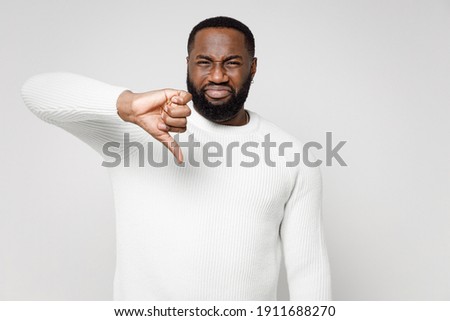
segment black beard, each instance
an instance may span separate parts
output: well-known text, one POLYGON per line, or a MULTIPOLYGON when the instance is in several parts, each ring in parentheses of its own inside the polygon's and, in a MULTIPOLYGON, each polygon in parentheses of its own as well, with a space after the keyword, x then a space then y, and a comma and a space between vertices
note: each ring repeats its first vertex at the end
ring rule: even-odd
MULTIPOLYGON (((233 88, 229 87, 231 91, 231 97, 227 102, 220 104, 213 104, 206 99, 204 91, 205 86, 200 89, 196 88, 192 82, 188 70, 187 74, 187 78, 186 82, 188 91, 192 94, 192 99, 195 110, 206 119, 218 123, 227 121, 235 117, 243 106, 247 98, 251 84, 252 78, 250 73, 242 87, 237 93, 233 88)), ((205 85, 214 85, 213 83, 205 85)))

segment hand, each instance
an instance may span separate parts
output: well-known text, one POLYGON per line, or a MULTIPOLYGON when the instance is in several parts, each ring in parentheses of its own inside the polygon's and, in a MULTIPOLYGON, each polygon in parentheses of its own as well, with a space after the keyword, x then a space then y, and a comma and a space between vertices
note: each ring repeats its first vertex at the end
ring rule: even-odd
POLYGON ((119 115, 124 121, 131 122, 141 127, 156 139, 164 144, 176 158, 179 163, 183 163, 183 156, 180 147, 168 132, 186 132, 187 118, 191 113, 191 111, 187 104, 192 98, 191 94, 185 91, 170 89, 164 89, 140 93, 133 93, 128 90, 123 92, 119 97, 117 101, 117 110, 119 115))

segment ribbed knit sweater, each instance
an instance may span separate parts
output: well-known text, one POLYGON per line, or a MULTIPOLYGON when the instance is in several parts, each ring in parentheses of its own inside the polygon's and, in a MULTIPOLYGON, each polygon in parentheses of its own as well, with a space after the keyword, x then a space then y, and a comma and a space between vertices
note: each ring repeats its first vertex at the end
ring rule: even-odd
POLYGON ((71 133, 89 145, 101 155, 106 166, 116 159, 105 152, 105 143, 114 142, 108 149, 120 155, 120 163, 108 168, 113 188, 116 216, 116 267, 114 281, 114 300, 276 300, 277 288, 282 252, 284 256, 291 300, 330 300, 331 294, 329 266, 323 232, 321 206, 322 191, 319 167, 308 167, 301 162, 293 166, 287 164, 303 149, 299 141, 249 109, 249 124, 241 126, 220 125, 204 118, 191 107, 192 113, 188 118, 187 131, 178 135, 178 141, 187 142, 190 135, 199 146, 195 148, 182 147, 185 163, 181 167, 168 152, 167 166, 156 166, 148 161, 161 162, 167 149, 137 125, 125 122, 118 117, 116 107, 118 96, 128 88, 116 86, 71 73, 56 72, 36 75, 28 79, 22 87, 22 96, 27 107, 38 117, 71 133), (217 142, 223 147, 223 157, 208 158, 209 162, 203 161, 205 153, 218 151, 217 142), (261 144, 267 134, 277 146, 269 149, 270 159, 261 144), (143 146, 125 148, 125 134, 130 135, 126 139, 143 146), (277 148, 284 142, 292 142, 292 147, 281 151, 277 148), (253 157, 240 149, 246 143, 247 151, 253 152, 253 157), (204 146, 209 144, 217 146, 205 152, 204 146), (255 153, 260 161, 254 166, 242 165, 255 163, 255 153), (237 146, 226 152, 231 143, 237 146), (126 165, 125 153, 130 155, 126 165))

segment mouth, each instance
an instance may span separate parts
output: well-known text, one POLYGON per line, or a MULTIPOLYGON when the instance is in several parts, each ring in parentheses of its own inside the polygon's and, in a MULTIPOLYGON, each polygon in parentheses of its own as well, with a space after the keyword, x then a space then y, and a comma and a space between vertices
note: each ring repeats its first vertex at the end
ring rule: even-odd
POLYGON ((207 97, 213 100, 221 100, 231 96, 232 92, 230 88, 229 87, 221 86, 209 86, 205 88, 204 92, 207 97))

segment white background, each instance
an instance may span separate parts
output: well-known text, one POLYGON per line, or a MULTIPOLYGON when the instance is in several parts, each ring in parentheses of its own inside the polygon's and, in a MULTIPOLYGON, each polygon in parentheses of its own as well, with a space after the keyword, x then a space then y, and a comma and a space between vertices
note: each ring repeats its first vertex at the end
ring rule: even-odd
MULTIPOLYGON (((324 216, 332 273, 334 298, 338 300, 450 300, 450 111, 450 1, 442 1, 250 1, 15 1, 0 1, 0 95, 1 100, 0 217, 0 300, 111 300, 115 257, 114 218, 113 200, 106 169, 101 166, 101 158, 81 141, 60 129, 39 120, 27 110, 20 96, 21 85, 31 75, 51 71, 70 71, 139 92, 164 87, 185 88, 186 41, 192 27, 206 17, 228 15, 247 23, 255 35, 258 70, 246 107, 267 118, 305 142, 315 140, 325 145, 325 132, 332 131, 335 142, 348 141, 340 153, 349 166, 322 167, 324 186, 324 216)), ((283 278, 279 288, 279 299, 288 299, 286 284, 283 278)))

